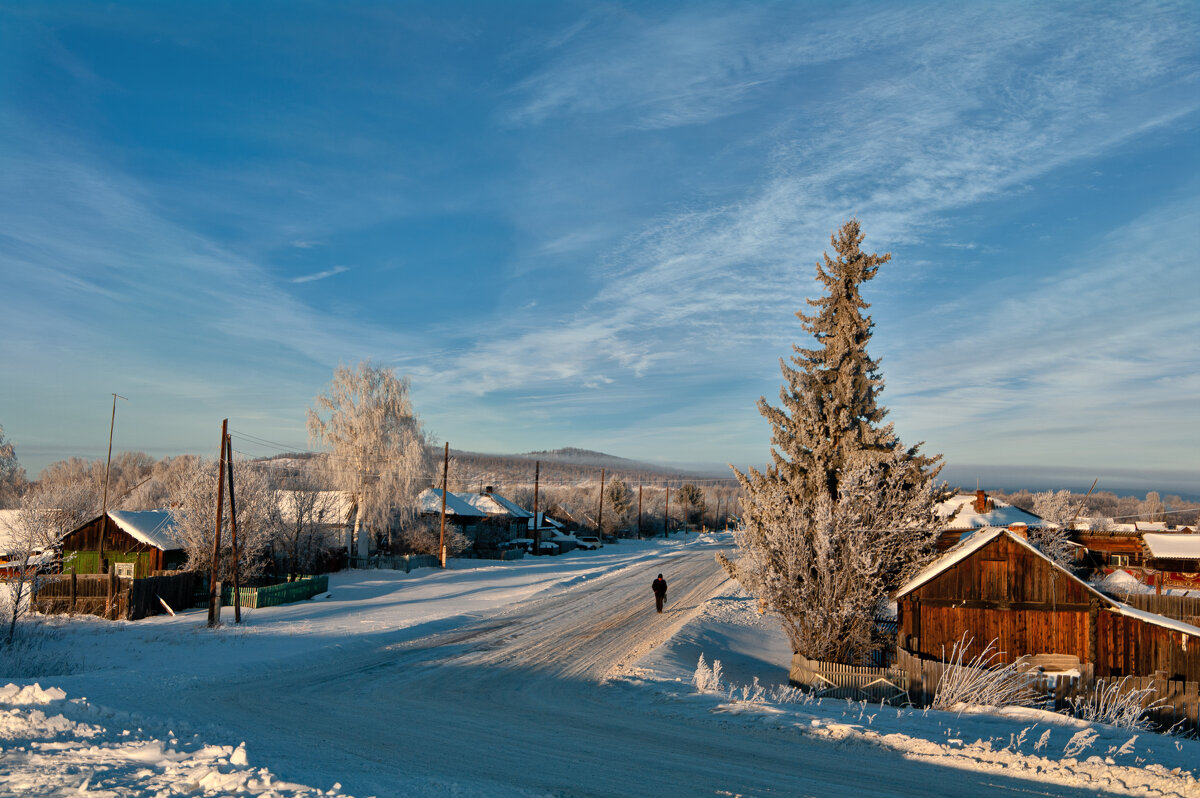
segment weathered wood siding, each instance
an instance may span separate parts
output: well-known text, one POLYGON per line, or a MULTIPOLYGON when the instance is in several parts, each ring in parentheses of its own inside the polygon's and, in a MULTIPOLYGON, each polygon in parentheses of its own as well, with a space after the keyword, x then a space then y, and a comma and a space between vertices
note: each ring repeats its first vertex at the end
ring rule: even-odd
POLYGON ((898 647, 921 657, 939 660, 950 659, 953 646, 965 635, 974 642, 963 657, 966 661, 994 639, 1004 662, 1026 655, 1061 654, 1077 656, 1081 664, 1093 664, 1095 677, 1164 675, 1167 679, 1200 681, 1200 638, 1117 611, 1112 605, 1007 535, 1001 535, 974 553, 900 599, 898 606, 898 647))
POLYGON ((965 633, 974 641, 965 658, 970 658, 995 638, 997 647, 1008 658, 1045 653, 1073 654, 1088 663, 1088 619, 1090 592, 1039 557, 1006 536, 1001 536, 901 599, 899 617, 900 646, 919 655, 940 659, 949 657, 953 646, 965 633))
POLYGON ((1122 615, 1113 610, 1105 609, 1097 616, 1097 641, 1096 675, 1100 677, 1134 675, 1150 676, 1158 672, 1164 672, 1167 679, 1193 681, 1200 681, 1200 639, 1165 627, 1148 623, 1138 618, 1122 615))
MULTIPOLYGON (((187 557, 182 551, 166 552, 141 542, 124 531, 110 519, 104 534, 103 548, 105 558, 111 562, 135 562, 134 578, 149 577, 155 570, 173 570, 179 568, 187 557)), ((101 573, 96 553, 100 547, 101 519, 98 518, 78 528, 64 537, 61 546, 68 567, 81 574, 101 573)))

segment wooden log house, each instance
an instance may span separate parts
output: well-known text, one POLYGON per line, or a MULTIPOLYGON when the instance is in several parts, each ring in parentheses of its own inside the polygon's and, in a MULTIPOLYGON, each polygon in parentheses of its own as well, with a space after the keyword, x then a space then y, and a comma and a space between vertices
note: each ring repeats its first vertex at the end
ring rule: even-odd
POLYGON ((1169 678, 1200 682, 1200 628, 1129 606, 1104 595, 1049 559, 1026 540, 1022 531, 1001 528, 977 530, 945 553, 894 594, 898 607, 897 647, 918 658, 948 660, 955 644, 965 635, 974 641, 963 658, 967 660, 994 640, 1004 663, 1026 656, 1079 664, 1080 671, 1097 677, 1152 676, 1161 671, 1169 678))
POLYGON ((118 577, 139 579, 151 576, 156 571, 180 569, 186 561, 186 554, 176 535, 174 518, 169 510, 131 511, 114 511, 108 511, 107 525, 102 516, 92 519, 64 536, 60 545, 63 556, 63 568, 81 574, 106 573, 113 569, 118 577))

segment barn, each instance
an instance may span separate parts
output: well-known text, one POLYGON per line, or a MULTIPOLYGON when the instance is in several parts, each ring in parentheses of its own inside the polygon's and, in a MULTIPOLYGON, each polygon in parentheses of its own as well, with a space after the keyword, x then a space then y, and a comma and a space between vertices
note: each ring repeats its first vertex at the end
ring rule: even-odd
POLYGON ((107 513, 108 523, 104 523, 104 516, 99 516, 65 535, 61 542, 64 570, 72 569, 78 574, 105 573, 110 566, 118 577, 145 578, 160 570, 178 570, 186 561, 186 553, 177 537, 174 517, 168 509, 143 511, 111 511, 107 513))
POLYGON ((976 530, 934 561, 893 595, 897 603, 897 648, 921 659, 949 659, 953 647, 965 633, 974 643, 966 655, 967 659, 994 639, 1006 662, 1022 656, 1043 657, 1060 665, 1065 663, 1095 677, 1150 676, 1161 670, 1171 679, 1200 681, 1200 628, 1129 606, 1104 595, 1049 559, 1025 539, 1023 532, 1000 528, 976 530))

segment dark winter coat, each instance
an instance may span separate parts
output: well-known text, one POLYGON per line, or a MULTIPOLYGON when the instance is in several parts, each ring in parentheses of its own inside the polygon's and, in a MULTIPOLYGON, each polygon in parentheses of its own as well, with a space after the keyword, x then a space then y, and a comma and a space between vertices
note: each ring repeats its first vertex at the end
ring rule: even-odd
POLYGON ((652 590, 656 596, 665 596, 667 591, 667 585, 666 580, 660 577, 655 579, 652 585, 652 590))

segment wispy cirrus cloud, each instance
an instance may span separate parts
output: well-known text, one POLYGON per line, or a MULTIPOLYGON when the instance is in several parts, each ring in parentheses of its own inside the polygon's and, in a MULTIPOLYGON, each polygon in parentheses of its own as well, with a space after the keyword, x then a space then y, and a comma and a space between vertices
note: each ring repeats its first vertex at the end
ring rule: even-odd
POLYGON ((349 267, 339 265, 333 268, 310 274, 291 278, 288 282, 295 283, 306 283, 325 279, 348 271, 349 267))
MULTIPOLYGON (((755 8, 733 16, 693 9, 653 22, 624 20, 575 32, 572 50, 552 53, 545 64, 515 87, 508 122, 531 127, 576 119, 612 131, 623 141, 668 127, 706 125, 744 112, 753 93, 761 177, 718 199, 694 196, 674 212, 656 215, 598 261, 605 279, 570 320, 571 346, 530 344, 530 333, 492 335, 485 348, 469 349, 462 358, 517 359, 526 368, 489 377, 486 390, 503 390, 528 380, 583 379, 593 370, 632 377, 621 361, 667 371, 684 379, 701 351, 708 369, 738 374, 753 353, 772 371, 780 342, 796 338, 799 328, 778 329, 816 288, 808 281, 812 261, 826 248, 832 228, 853 213, 863 219, 871 244, 880 249, 931 242, 953 249, 977 246, 941 240, 947 217, 998 198, 1020 194, 1066 165, 1111 155, 1157 131, 1194 126, 1200 98, 1195 89, 1197 19, 1178 3, 1138 7, 1028 9, 1024 7, 908 6, 902 9, 853 9, 852 15, 788 24, 777 9, 755 8)), ((1118 313, 1117 299, 1135 276, 1113 272, 1108 295, 1092 295, 1097 307, 1118 313)), ((1034 339, 1053 335, 1045 318, 1036 313, 1025 321, 1034 339)), ((935 262, 925 267, 931 279, 944 280, 935 262)))

